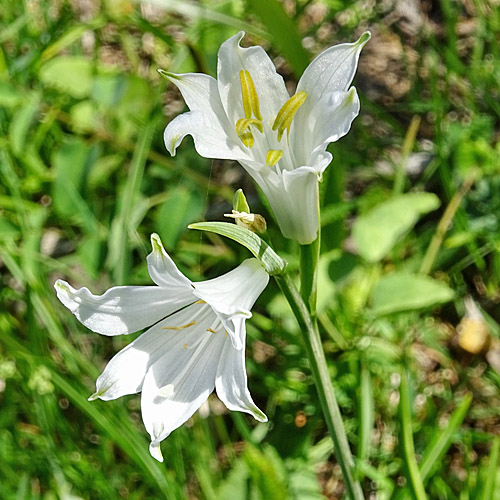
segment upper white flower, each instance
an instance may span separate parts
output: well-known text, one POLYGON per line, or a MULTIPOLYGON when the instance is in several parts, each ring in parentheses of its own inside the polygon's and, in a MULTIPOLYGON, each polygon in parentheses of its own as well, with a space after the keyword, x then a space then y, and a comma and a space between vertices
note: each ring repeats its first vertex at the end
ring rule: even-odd
POLYGON ((346 134, 359 111, 359 101, 355 88, 350 86, 355 73, 360 52, 371 36, 367 31, 355 42, 333 46, 318 55, 306 69, 299 81, 294 97, 289 96, 282 77, 278 74, 270 58, 260 45, 242 49, 239 44, 245 33, 241 32, 222 43, 218 55, 217 80, 207 75, 194 73, 181 75, 163 72, 180 90, 190 111, 177 117, 167 125, 164 136, 166 146, 172 156, 185 136, 192 135, 197 152, 204 157, 238 160, 257 183, 268 199, 284 236, 305 244, 316 240, 318 228, 318 180, 333 157, 326 150, 328 144, 337 140, 346 134))
POLYGON ((191 282, 177 268, 164 249, 159 237, 153 233, 151 237, 153 251, 147 258, 149 274, 157 286, 125 286, 113 287, 100 296, 93 295, 86 287, 76 290, 60 279, 54 284, 58 298, 85 326, 94 331, 109 336, 132 333, 147 327, 151 327, 113 357, 97 380, 96 393, 88 399, 110 400, 142 391, 141 406, 144 424, 151 437, 150 453, 158 460, 163 461, 159 443, 191 417, 214 390, 229 409, 249 413, 262 423, 268 419, 254 403, 248 390, 245 366, 245 320, 251 316, 250 309, 269 281, 269 276, 256 259, 248 259, 235 269, 217 278, 202 282, 191 282))

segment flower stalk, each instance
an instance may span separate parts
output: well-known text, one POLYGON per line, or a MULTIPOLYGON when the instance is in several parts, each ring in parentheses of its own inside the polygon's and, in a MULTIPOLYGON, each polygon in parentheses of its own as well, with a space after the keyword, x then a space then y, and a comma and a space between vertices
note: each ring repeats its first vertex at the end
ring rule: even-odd
MULTIPOLYGON (((289 303, 302 331, 318 395, 326 423, 333 441, 337 460, 341 468, 348 496, 352 500, 364 500, 363 494, 360 483, 355 477, 354 464, 338 403, 336 399, 315 317, 311 313, 306 303, 313 304, 311 297, 316 294, 315 285, 316 267, 312 268, 303 268, 304 274, 308 274, 307 279, 304 277, 302 281, 306 283, 308 288, 302 290, 303 295, 310 289, 310 295, 304 301, 288 274, 274 276, 281 290, 289 303)), ((311 259, 314 243, 304 248, 304 259, 311 259)))

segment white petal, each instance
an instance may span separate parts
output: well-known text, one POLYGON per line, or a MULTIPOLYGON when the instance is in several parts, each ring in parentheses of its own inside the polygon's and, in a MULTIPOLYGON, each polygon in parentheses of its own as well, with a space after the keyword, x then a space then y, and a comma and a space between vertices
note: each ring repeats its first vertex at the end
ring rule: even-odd
POLYGON ((141 404, 142 416, 145 426, 151 437, 150 451, 155 458, 161 461, 161 454, 158 444, 174 430, 187 421, 208 397, 214 389, 217 366, 225 339, 222 329, 215 334, 208 330, 210 322, 202 322, 191 329, 196 334, 185 339, 180 336, 181 341, 153 364, 148 371, 143 384, 141 404))
POLYGON ((256 46, 245 48, 240 47, 239 43, 244 36, 244 32, 240 32, 222 44, 218 54, 218 86, 222 103, 231 123, 235 124, 238 119, 244 117, 243 105, 240 80, 240 70, 247 70, 250 74, 255 86, 259 101, 261 113, 265 121, 274 119, 281 107, 289 98, 283 79, 277 72, 273 63, 262 47, 256 46))
POLYGON ((356 72, 359 56, 361 50, 370 38, 370 32, 365 32, 356 42, 342 44, 331 47, 320 54, 309 64, 299 81, 296 92, 305 91, 308 95, 304 106, 312 106, 321 99, 324 93, 336 91, 346 91, 350 85, 356 72))
POLYGON ((196 151, 201 155, 208 158, 237 159, 242 155, 234 125, 230 125, 220 99, 217 82, 214 78, 203 74, 189 73, 187 74, 166 74, 169 78, 179 89, 191 112, 181 115, 168 124, 164 134, 164 138, 167 150, 174 156, 177 147, 186 135, 192 135, 195 142, 196 151))
POLYGON ((226 115, 220 99, 217 83, 215 79, 208 75, 197 73, 175 74, 169 73, 165 73, 169 80, 177 86, 181 93, 187 105, 191 111, 200 111, 210 117, 209 121, 217 121, 223 129, 228 124, 226 115))
POLYGON ((244 348, 237 326, 236 318, 245 319, 251 316, 250 310, 257 299, 269 282, 269 276, 257 259, 247 259, 235 269, 215 279, 194 283, 195 289, 193 293, 201 299, 206 301, 213 309, 230 335, 234 346, 238 349, 244 348))
POLYGON ((152 252, 147 257, 148 270, 151 278, 158 286, 167 287, 178 286, 187 290, 192 291, 191 282, 181 273, 164 248, 160 238, 157 234, 153 233, 151 237, 152 252))
POLYGON ((214 122, 207 121, 207 117, 202 113, 198 111, 193 111, 181 115, 172 120, 165 129, 164 136, 165 146, 172 156, 175 156, 176 150, 186 135, 192 135, 197 153, 206 158, 228 159, 237 160, 246 156, 239 145, 228 137, 227 133, 214 122))
MULTIPOLYGON (((254 403, 247 387, 247 377, 245 367, 245 349, 235 349, 231 343, 225 342, 217 370, 215 385, 216 391, 218 396, 224 403, 229 410, 247 412, 260 422, 267 422, 267 417, 254 403)), ((244 345, 245 338, 242 339, 244 345)))
POLYGON ((191 291, 184 292, 178 288, 167 289, 154 286, 122 286, 110 288, 102 296, 94 295, 86 287, 76 290, 64 281, 58 280, 55 284, 56 293, 59 299, 75 316, 83 325, 95 332, 110 336, 126 334, 136 332, 151 325, 188 304, 193 302, 193 296, 191 291))
POLYGON ((145 332, 114 356, 107 365, 105 369, 96 382, 96 392, 90 399, 112 400, 128 394, 133 394, 141 391, 144 379, 149 368, 162 356, 178 348, 179 344, 195 345, 198 340, 199 334, 197 324, 203 324, 214 321, 215 316, 208 305, 194 304, 165 319, 145 332))
POLYGON ((324 151, 329 143, 336 141, 348 133, 352 123, 358 114, 360 106, 356 90, 353 86, 349 92, 333 92, 324 94, 307 116, 301 115, 301 120, 294 122, 292 126, 290 143, 293 147, 296 162, 300 165, 314 166, 314 162, 311 156, 320 150, 324 151))
POLYGON ((304 166, 291 170, 278 171, 274 172, 262 170, 258 172, 246 170, 252 175, 263 191, 269 202, 282 233, 286 237, 297 241, 302 245, 310 243, 316 239, 318 230, 318 181, 321 173, 331 160, 331 156, 328 152, 315 155, 314 166, 304 166))

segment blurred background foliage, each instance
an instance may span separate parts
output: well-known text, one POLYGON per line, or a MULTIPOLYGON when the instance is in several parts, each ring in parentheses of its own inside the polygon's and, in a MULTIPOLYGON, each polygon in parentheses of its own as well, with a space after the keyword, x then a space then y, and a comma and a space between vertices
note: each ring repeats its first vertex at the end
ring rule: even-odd
POLYGON ((300 0, 132 1, 124 0, 0 0, 0 499, 298 499, 342 498, 343 484, 321 414, 297 325, 273 282, 263 294, 249 323, 247 364, 250 390, 271 421, 259 425, 245 415, 227 412, 214 395, 190 421, 163 442, 164 465, 150 458, 137 395, 112 402, 86 402, 105 363, 132 338, 104 338, 85 330, 57 301, 51 285, 59 276, 99 294, 113 284, 150 284, 145 265, 150 232, 157 232, 182 271, 195 280, 225 272, 248 256, 245 250, 217 236, 185 230, 188 222, 223 219, 235 190, 243 186, 254 212, 265 214, 276 249, 297 269, 296 244, 280 239, 264 201, 238 164, 199 158, 189 137, 172 160, 163 146, 162 133, 166 123, 185 108, 179 92, 157 74, 158 67, 173 72, 203 71, 215 75, 217 47, 239 29, 248 32, 244 43, 264 45, 291 89, 312 57, 331 44, 354 40, 367 28, 374 35, 363 51, 356 80, 363 106, 350 134, 330 147, 335 159, 322 180, 322 256, 320 268, 320 325, 334 383, 367 499, 418 499, 417 483, 423 483, 428 499, 499 500, 500 396, 500 240, 499 225, 500 207, 500 9, 497 0, 300 0))

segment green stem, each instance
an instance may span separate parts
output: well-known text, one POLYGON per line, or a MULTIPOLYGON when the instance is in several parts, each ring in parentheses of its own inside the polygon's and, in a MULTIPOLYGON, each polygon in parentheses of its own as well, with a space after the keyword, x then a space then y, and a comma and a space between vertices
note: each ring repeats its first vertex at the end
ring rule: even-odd
POLYGON ((313 242, 309 244, 300 246, 300 269, 301 287, 300 289, 303 301, 304 301, 314 321, 316 317, 316 301, 317 295, 316 290, 317 286, 317 266, 319 259, 320 241, 319 232, 318 234, 318 238, 313 242))
POLYGON ((302 331, 316 386, 325 419, 333 441, 337 460, 341 468, 348 496, 352 500, 363 500, 363 494, 360 483, 355 478, 354 463, 341 416, 334 392, 316 321, 312 318, 309 310, 288 274, 274 276, 276 281, 289 303, 302 331))

